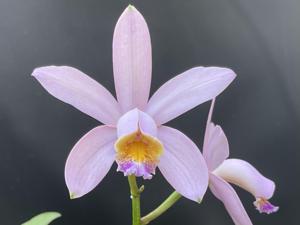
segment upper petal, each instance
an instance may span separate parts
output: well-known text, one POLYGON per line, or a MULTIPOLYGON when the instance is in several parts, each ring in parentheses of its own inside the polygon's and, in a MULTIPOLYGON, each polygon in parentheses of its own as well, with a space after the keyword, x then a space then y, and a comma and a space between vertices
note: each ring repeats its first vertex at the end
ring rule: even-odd
POLYGON ((122 108, 123 112, 125 112, 136 107, 143 110, 147 103, 149 95, 151 80, 152 61, 151 50, 151 43, 149 31, 146 23, 143 17, 138 10, 137 10, 132 6, 128 6, 120 17, 116 25, 113 38, 113 66, 115 85, 118 102, 119 102, 122 108))
POLYGON ((265 177, 249 163, 245 161, 237 159, 227 159, 214 171, 214 175, 215 174, 221 177, 225 180, 229 182, 239 186, 244 189, 248 191, 257 198, 262 197, 268 199, 272 197, 275 189, 275 185, 273 181, 265 177))
POLYGON ((117 137, 116 133, 116 129, 105 126, 98 126, 89 132, 79 140, 73 148, 68 157, 65 167, 65 177, 66 183, 70 193, 71 198, 77 198, 82 196, 86 194, 96 187, 105 176, 108 172, 112 165, 115 159, 114 143, 117 137))
POLYGON ((214 104, 214 100, 213 99, 210 109, 207 122, 204 140, 203 151, 203 155, 206 161, 208 167, 210 171, 212 171, 220 165, 229 155, 229 146, 227 138, 224 132, 220 126, 215 124, 211 122, 211 119, 213 111, 214 104))
POLYGON ((207 189, 208 183, 208 169, 199 149, 189 138, 179 131, 175 129, 165 126, 161 126, 158 130, 158 137, 162 142, 164 146, 164 151, 160 158, 160 162, 158 166, 163 175, 167 180, 171 184, 175 190, 185 197, 198 202, 201 201, 207 189))
POLYGON ((232 81, 236 75, 232 70, 226 68, 212 67, 195 67, 173 78, 160 87, 150 99, 146 111, 149 115, 153 117, 157 124, 163 124, 204 102, 212 99, 222 92, 232 81))
POLYGON ((34 69, 32 74, 50 94, 62 101, 70 104, 81 111, 105 124, 115 125, 121 114, 118 104, 115 99, 110 93, 110 92, 97 82, 82 72, 74 68, 66 66, 47 66, 34 69))
POLYGON ((252 223, 236 192, 235 191, 228 183, 221 178, 212 174, 210 174, 209 186, 213 194, 221 201, 222 201, 225 207, 232 219, 236 225, 252 225, 252 223))

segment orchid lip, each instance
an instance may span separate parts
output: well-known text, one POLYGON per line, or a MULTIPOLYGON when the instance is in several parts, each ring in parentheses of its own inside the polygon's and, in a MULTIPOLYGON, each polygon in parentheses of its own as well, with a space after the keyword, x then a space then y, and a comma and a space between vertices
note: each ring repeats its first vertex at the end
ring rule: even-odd
POLYGON ((125 176, 132 175, 139 177, 141 176, 145 179, 151 179, 153 174, 155 174, 155 170, 157 165, 159 161, 159 158, 163 150, 163 147, 159 140, 149 135, 142 133, 140 129, 135 132, 124 136, 118 139, 115 144, 115 148, 117 152, 116 160, 118 164, 118 169, 116 170, 123 172, 125 176))
POLYGON ((154 121, 150 116, 136 108, 124 114, 119 120, 117 126, 118 134, 119 138, 115 143, 115 149, 117 153, 116 158, 116 162, 118 163, 118 167, 117 171, 123 172, 125 176, 134 175, 138 177, 142 177, 145 179, 151 179, 159 162, 159 158, 163 150, 163 147, 161 143, 156 137, 157 131, 157 127, 154 121))
POLYGON ((276 212, 280 209, 278 208, 280 207, 272 205, 269 201, 264 198, 257 198, 255 202, 253 203, 256 208, 260 213, 264 213, 269 214, 276 212))
POLYGON ((153 169, 153 165, 148 165, 144 163, 137 163, 134 161, 130 161, 126 162, 119 162, 119 164, 117 170, 124 173, 124 176, 134 175, 138 177, 142 176, 145 179, 151 179, 152 177, 155 173, 155 166, 153 169))

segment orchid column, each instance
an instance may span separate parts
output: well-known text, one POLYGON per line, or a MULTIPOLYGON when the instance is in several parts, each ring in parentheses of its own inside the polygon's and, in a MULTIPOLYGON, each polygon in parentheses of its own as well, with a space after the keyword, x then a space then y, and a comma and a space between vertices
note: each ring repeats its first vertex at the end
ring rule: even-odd
MULTIPOLYGON (((115 28, 113 39, 113 69, 117 100, 100 84, 82 72, 74 68, 66 66, 51 66, 36 68, 32 74, 50 94, 76 108, 104 124, 96 127, 81 138, 73 148, 67 160, 65 170, 65 177, 71 198, 77 198, 86 194, 95 188, 105 176, 115 161, 118 165, 118 170, 128 177, 133 205, 133 225, 140 225, 140 206, 139 197, 143 188, 137 188, 136 177, 151 179, 157 166, 165 178, 180 195, 197 202, 201 201, 208 186, 208 170, 202 154, 198 148, 186 135, 175 129, 162 125, 200 104, 216 97, 230 84, 235 77, 234 71, 226 68, 212 67, 195 67, 173 78, 160 87, 148 101, 150 89, 152 63, 150 35, 147 25, 143 17, 133 6, 128 6, 120 17, 115 28)), ((176 200, 176 196, 170 199, 176 200)))

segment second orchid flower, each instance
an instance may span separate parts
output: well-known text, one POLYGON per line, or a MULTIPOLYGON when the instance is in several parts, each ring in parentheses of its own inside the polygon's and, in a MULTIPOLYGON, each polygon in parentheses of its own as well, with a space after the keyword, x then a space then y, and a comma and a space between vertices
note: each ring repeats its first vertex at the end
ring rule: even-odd
POLYGON ((209 185, 210 189, 215 196, 224 203, 225 207, 236 225, 251 225, 252 223, 239 198, 237 194, 229 183, 232 183, 250 192, 256 199, 254 203, 259 212, 269 214, 277 211, 279 207, 274 206, 268 201, 273 195, 275 188, 274 182, 265 177, 250 164, 248 162, 238 159, 227 159, 229 155, 229 146, 228 141, 224 132, 220 126, 215 124, 211 121, 212 117, 215 99, 213 100, 211 106, 208 117, 207 122, 204 140, 203 155, 209 170, 209 185))

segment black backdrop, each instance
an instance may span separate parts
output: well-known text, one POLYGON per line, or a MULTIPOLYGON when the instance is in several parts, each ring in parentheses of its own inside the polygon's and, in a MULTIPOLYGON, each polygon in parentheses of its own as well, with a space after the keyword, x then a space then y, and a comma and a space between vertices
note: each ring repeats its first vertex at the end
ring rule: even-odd
MULTIPOLYGON (((164 82, 180 72, 197 65, 213 65, 231 67, 239 76, 217 101, 214 120, 222 125, 230 141, 231 157, 245 159, 257 167, 262 173, 276 182, 277 190, 272 201, 281 207, 279 212, 271 216, 261 215, 252 207, 253 197, 241 189, 236 188, 254 224, 298 224, 299 174, 300 80, 299 76, 300 66, 300 2, 296 0, 227 0, 223 1, 215 0, 138 0, 134 1, 98 0, 0 0, 0 166, 0 225, 16 225, 41 211, 56 210, 62 213, 63 217, 52 224, 88 225, 105 224, 130 224, 130 202, 127 183, 122 174, 115 172, 116 165, 97 189, 77 200, 69 200, 63 174, 65 160, 71 148, 78 139, 99 123, 49 95, 30 75, 35 67, 52 64, 73 66, 87 73, 113 92, 111 43, 114 26, 120 14, 130 2, 142 12, 148 23, 152 39, 153 53, 153 70, 152 93, 164 82)), ((208 192, 201 206, 184 199, 153 224, 233 224, 221 203, 208 192)), ((174 127, 181 129, 201 147, 209 103, 205 103, 170 123, 174 127)), ((150 181, 145 182, 146 188, 142 198, 143 213, 148 212, 170 193, 171 188, 159 173, 150 181)))

